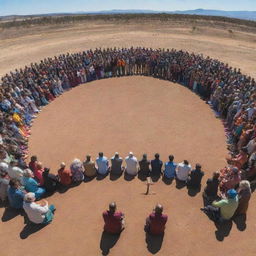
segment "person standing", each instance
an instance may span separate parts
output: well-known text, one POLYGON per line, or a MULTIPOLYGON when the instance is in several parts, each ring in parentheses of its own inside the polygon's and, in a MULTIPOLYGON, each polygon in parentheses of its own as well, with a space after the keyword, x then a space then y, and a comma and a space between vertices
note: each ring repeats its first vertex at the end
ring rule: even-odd
POLYGON ((125 158, 126 166, 126 173, 129 175, 136 176, 138 172, 138 168, 137 167, 138 163, 137 159, 133 154, 131 151, 128 156, 125 158))

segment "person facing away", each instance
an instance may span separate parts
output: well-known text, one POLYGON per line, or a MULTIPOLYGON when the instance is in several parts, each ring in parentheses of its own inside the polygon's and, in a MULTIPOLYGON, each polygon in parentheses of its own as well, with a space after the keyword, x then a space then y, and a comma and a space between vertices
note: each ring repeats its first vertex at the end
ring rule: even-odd
POLYGON ((74 183, 78 183, 83 181, 84 179, 84 168, 83 164, 80 160, 80 159, 75 158, 72 163, 71 162, 70 168, 72 175, 72 180, 74 183))
POLYGON ((160 158, 160 156, 157 152, 155 155, 155 159, 153 160, 151 160, 151 175, 154 176, 160 176, 161 174, 162 167, 163 163, 159 158, 160 158))
POLYGON ((195 188, 200 188, 201 184, 202 177, 204 176, 204 172, 201 169, 201 165, 197 163, 194 170, 192 170, 189 174, 187 181, 187 185, 195 188))
POLYGON ((59 182, 64 186, 69 186, 72 182, 72 174, 70 169, 65 169, 66 165, 63 161, 60 165, 60 169, 58 170, 59 182))
POLYGON ((58 183, 58 179, 57 176, 51 173, 50 174, 50 169, 48 168, 44 168, 43 177, 44 182, 44 186, 46 190, 46 191, 51 193, 55 191, 57 187, 58 183))
POLYGON ((143 154, 142 158, 139 162, 139 170, 142 175, 149 176, 151 170, 150 167, 150 162, 147 158, 147 154, 143 154))
POLYGON ((109 204, 109 210, 103 212, 104 226, 104 231, 108 233, 114 234, 118 234, 121 233, 125 226, 124 218, 124 214, 120 211, 117 211, 117 207, 115 202, 113 202, 109 204))
POLYGON ((35 224, 49 224, 53 219, 53 214, 55 210, 55 209, 54 205, 52 205, 48 206, 48 202, 46 200, 42 200, 37 202, 35 202, 36 198, 34 193, 30 192, 24 196, 23 208, 25 211, 30 221, 35 224))
POLYGON ((184 162, 178 164, 176 168, 176 178, 181 181, 186 181, 191 170, 191 166, 187 160, 182 161, 184 162))
POLYGON ((168 218, 169 217, 165 214, 163 214, 163 207, 161 204, 157 204, 154 209, 153 211, 146 220, 146 226, 145 228, 146 232, 147 232, 153 235, 163 235, 165 230, 165 226, 167 222, 168 218))
POLYGON ((107 174, 109 170, 109 162, 107 158, 107 157, 104 156, 103 152, 99 152, 99 155, 96 160, 97 166, 97 170, 100 175, 107 175, 107 174))
POLYGON ((86 159, 83 163, 84 168, 84 172, 85 176, 89 177, 93 177, 96 176, 97 172, 94 161, 91 160, 91 156, 89 154, 88 156, 87 154, 86 159))
POLYGON ((20 183, 17 179, 11 179, 9 183, 8 193, 8 197, 9 203, 12 208, 18 209, 22 209, 23 207, 23 200, 25 193, 21 190, 20 183))
POLYGON ((111 159, 111 172, 114 174, 120 175, 122 172, 122 165, 123 159, 120 157, 118 152, 116 152, 114 156, 111 159))
POLYGON ((173 163, 174 157, 173 155, 169 155, 169 161, 165 163, 164 173, 164 177, 167 177, 165 178, 171 179, 175 177, 176 175, 176 169, 177 165, 174 161, 173 163))
POLYGON ((219 182, 220 173, 218 172, 214 172, 212 178, 209 178, 206 183, 206 186, 204 190, 203 196, 206 202, 210 203, 214 201, 217 197, 218 189, 220 181, 219 182))
POLYGON ((138 162, 137 159, 133 154, 131 151, 128 156, 125 158, 126 166, 126 173, 133 176, 137 175, 138 171, 137 164, 138 166, 138 162))
POLYGON ((32 156, 30 161, 29 164, 29 169, 32 170, 33 173, 36 169, 37 167, 37 156, 33 155, 35 156, 32 156))

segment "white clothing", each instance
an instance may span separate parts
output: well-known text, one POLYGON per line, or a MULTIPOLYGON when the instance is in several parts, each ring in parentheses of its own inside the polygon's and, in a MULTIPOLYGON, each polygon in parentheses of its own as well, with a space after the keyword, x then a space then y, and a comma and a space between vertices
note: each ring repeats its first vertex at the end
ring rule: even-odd
POLYGON ((185 181, 187 180, 189 172, 191 171, 191 165, 186 165, 182 162, 183 163, 179 163, 176 168, 176 177, 179 179, 177 180, 185 181))
POLYGON ((38 204, 34 202, 25 202, 24 200, 23 205, 23 207, 30 221, 36 224, 38 224, 43 223, 43 222, 45 218, 45 214, 49 211, 48 204, 44 205, 46 206, 41 206, 38 204))
POLYGON ((23 175, 23 170, 20 168, 16 166, 12 167, 10 166, 8 169, 8 174, 11 179, 15 179, 13 178, 20 180, 22 179, 23 175))
POLYGON ((9 165, 5 162, 0 162, 0 170, 6 172, 8 172, 9 165))
POLYGON ((126 172, 130 175, 137 175, 138 171, 137 165, 138 163, 137 158, 134 156, 128 156, 125 158, 126 166, 126 172))

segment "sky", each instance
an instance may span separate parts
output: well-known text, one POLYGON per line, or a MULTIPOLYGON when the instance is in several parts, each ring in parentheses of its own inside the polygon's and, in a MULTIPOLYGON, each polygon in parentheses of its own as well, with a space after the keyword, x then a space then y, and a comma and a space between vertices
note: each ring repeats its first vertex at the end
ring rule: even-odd
POLYGON ((161 11, 190 10, 201 8, 206 9, 211 9, 235 11, 247 10, 252 11, 256 11, 256 0, 0 0, 0 16, 15 14, 19 15, 38 14, 68 12, 91 11, 96 11, 116 9, 143 9, 161 11))

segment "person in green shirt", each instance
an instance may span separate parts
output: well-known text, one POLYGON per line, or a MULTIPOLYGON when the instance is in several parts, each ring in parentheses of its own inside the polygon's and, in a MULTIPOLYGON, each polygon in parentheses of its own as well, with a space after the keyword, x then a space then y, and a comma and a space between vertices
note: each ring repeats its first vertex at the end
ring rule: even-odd
POLYGON ((203 211, 214 221, 221 222, 221 221, 230 220, 233 216, 238 206, 238 196, 236 190, 232 189, 231 189, 227 191, 227 198, 224 198, 219 201, 214 201, 212 204, 200 209, 203 211))

